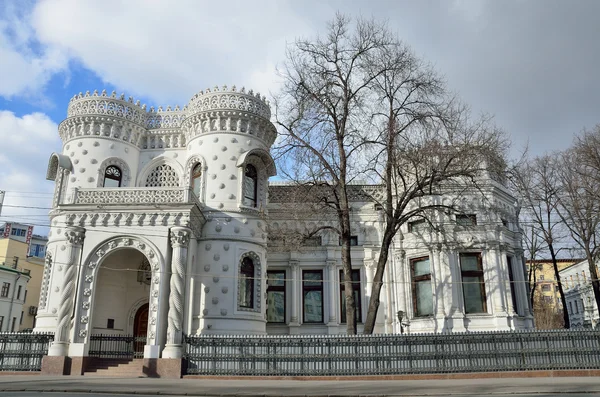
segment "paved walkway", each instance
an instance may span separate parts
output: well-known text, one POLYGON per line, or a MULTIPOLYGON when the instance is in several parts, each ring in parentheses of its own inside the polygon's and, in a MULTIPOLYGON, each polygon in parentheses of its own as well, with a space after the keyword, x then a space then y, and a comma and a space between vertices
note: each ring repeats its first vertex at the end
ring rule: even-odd
POLYGON ((493 394, 500 395, 535 394, 539 395, 573 393, 600 394, 600 379, 596 377, 578 377, 483 379, 429 380, 412 380, 390 381, 383 380, 357 381, 334 381, 258 380, 252 378, 245 380, 195 379, 110 378, 90 377, 59 377, 9 375, 0 377, 0 391, 37 391, 69 393, 104 393, 165 395, 212 396, 339 396, 358 395, 371 396, 375 395, 400 396, 487 395, 493 394))

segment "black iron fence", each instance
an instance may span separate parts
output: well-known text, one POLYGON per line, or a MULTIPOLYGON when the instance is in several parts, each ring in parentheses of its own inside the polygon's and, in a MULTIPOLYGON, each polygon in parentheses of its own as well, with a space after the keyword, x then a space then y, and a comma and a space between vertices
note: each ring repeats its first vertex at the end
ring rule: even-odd
POLYGON ((47 354, 50 343, 53 341, 53 334, 29 333, 0 333, 0 371, 41 371, 42 357, 47 354))
POLYGON ((218 375, 272 375, 276 376, 353 375, 374 375, 506 371, 565 369, 600 369, 600 330, 557 330, 547 331, 494 332, 408 335, 335 336, 189 336, 185 338, 185 357, 187 361, 187 374, 218 375))
POLYGON ((143 358, 144 347, 146 344, 147 338, 146 336, 120 335, 99 334, 90 336, 90 346, 88 355, 91 357, 107 358, 126 359, 143 358))

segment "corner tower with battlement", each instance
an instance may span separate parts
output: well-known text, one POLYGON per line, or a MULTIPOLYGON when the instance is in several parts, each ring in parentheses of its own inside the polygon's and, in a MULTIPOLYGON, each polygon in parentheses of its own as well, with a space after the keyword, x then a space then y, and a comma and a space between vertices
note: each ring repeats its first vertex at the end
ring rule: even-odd
POLYGON ((97 92, 76 95, 69 103, 67 117, 58 127, 64 150, 50 156, 47 178, 55 182, 49 239, 36 331, 54 332, 56 336, 49 353, 50 357, 87 357, 94 348, 94 337, 98 334, 133 335, 138 338, 137 355, 149 359, 181 357, 183 334, 261 334, 266 332, 265 306, 267 237, 266 212, 268 178, 277 172, 269 151, 278 133, 271 122, 269 104, 257 93, 225 86, 198 92, 185 107, 148 108, 132 98, 97 92))

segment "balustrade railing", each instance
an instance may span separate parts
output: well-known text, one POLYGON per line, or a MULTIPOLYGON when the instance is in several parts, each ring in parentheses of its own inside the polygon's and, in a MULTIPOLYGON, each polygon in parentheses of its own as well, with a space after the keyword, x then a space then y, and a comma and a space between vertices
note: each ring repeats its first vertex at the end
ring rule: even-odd
POLYGON ((271 375, 275 376, 336 375, 373 375, 505 371, 565 369, 600 369, 600 331, 584 330, 578 331, 562 330, 557 331, 499 332, 405 335, 333 336, 186 336, 185 341, 185 353, 188 374, 217 375, 271 375))
POLYGON ((42 357, 47 354, 49 346, 53 339, 53 334, 29 333, 0 333, 0 371, 40 371, 41 367, 42 357))
POLYGON ((201 205, 191 188, 181 187, 139 187, 135 188, 97 188, 75 189, 69 204, 92 204, 94 205, 129 204, 196 204, 200 207, 201 205))
POLYGON ((147 339, 146 335, 137 336, 129 335, 118 335, 99 334, 90 336, 90 347, 88 355, 91 357, 106 358, 128 359, 143 358, 144 346, 146 345, 147 339))

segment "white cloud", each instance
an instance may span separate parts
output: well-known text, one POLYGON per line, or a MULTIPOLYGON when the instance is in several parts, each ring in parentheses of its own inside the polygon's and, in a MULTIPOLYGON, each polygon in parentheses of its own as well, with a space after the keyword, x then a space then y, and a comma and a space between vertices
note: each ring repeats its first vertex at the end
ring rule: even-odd
POLYGON ((45 153, 48 149, 48 144, 53 145, 60 145, 60 141, 58 135, 58 126, 46 115, 38 112, 18 117, 12 112, 8 111, 0 111, 0 139, 2 143, 4 155, 10 154, 12 158, 34 153, 45 153))
POLYGON ((303 34, 310 34, 309 26, 291 10, 291 1, 270 0, 261 2, 261 6, 245 1, 209 2, 186 0, 175 2, 163 2, 142 0, 89 2, 74 0, 48 0, 37 4, 33 12, 32 22, 40 40, 47 45, 59 47, 70 56, 79 60, 104 80, 134 95, 143 95, 158 101, 186 101, 200 89, 222 84, 243 86, 266 93, 275 86, 271 83, 275 63, 284 58, 285 40, 303 34))
POLYGON ((19 13, 12 3, 6 3, 0 9, 2 17, 0 17, 0 72, 2 79, 0 86, 0 95, 8 98, 19 95, 40 96, 40 91, 54 74, 67 68, 68 60, 65 54, 53 46, 47 46, 36 52, 34 48, 35 39, 28 18, 28 14, 19 13))
POLYGON ((50 207, 53 186, 52 182, 43 182, 47 164, 47 157, 50 152, 60 149, 61 144, 57 132, 57 125, 47 115, 40 113, 33 113, 19 117, 8 111, 0 111, 0 142, 2 142, 2 153, 0 157, 0 190, 6 191, 5 199, 0 221, 10 220, 21 221, 27 223, 46 224, 48 210, 25 207, 50 207))

